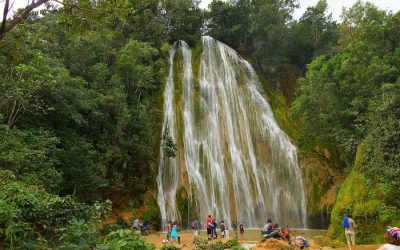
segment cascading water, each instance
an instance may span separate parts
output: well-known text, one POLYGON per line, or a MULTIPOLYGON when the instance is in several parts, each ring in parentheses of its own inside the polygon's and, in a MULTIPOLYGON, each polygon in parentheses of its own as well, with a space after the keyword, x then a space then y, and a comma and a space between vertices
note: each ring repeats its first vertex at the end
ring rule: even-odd
POLYGON ((202 40, 203 50, 201 55, 198 76, 194 76, 192 66, 192 55, 189 46, 183 41, 174 45, 170 51, 169 72, 164 94, 164 116, 163 131, 168 130, 178 145, 177 158, 169 158, 164 155, 164 151, 160 149, 160 163, 158 177, 158 201, 163 222, 181 219, 177 208, 176 199, 178 187, 185 186, 192 204, 192 213, 203 219, 210 213, 218 220, 224 219, 228 225, 233 221, 241 222, 247 227, 261 227, 269 217, 278 223, 301 227, 306 227, 306 204, 301 172, 298 165, 296 149, 288 137, 279 127, 273 116, 270 106, 263 95, 257 76, 249 63, 238 56, 234 50, 210 37, 204 36, 202 40))

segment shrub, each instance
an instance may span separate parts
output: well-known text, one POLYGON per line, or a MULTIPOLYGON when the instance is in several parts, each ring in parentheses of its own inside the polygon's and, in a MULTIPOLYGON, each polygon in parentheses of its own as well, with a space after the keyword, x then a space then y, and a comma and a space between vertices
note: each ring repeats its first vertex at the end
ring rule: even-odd
POLYGON ((232 239, 228 240, 225 244, 229 247, 239 246, 240 245, 238 240, 236 239, 232 239))
POLYGON ((112 232, 106 236, 104 240, 104 244, 98 245, 98 248, 104 250, 112 250, 116 249, 125 250, 152 250, 156 248, 151 244, 147 244, 143 238, 141 238, 139 232, 134 232, 128 229, 120 229, 112 232))
POLYGON ((233 249, 242 249, 242 247, 240 247, 239 241, 236 239, 231 239, 224 243, 222 241, 218 241, 212 244, 207 244, 209 243, 207 239, 199 238, 201 237, 196 237, 194 241, 195 249, 198 250, 220 250, 232 248, 233 249))
POLYGON ((13 248, 36 249, 48 243, 51 245, 58 244, 58 240, 64 241, 77 242, 79 237, 86 240, 94 231, 93 227, 98 227, 103 219, 109 212, 111 208, 110 203, 96 203, 92 206, 86 205, 76 201, 74 198, 69 196, 63 197, 48 193, 44 188, 29 185, 20 181, 0 179, 0 239, 3 243, 3 247, 8 248, 13 248), (79 231, 82 235, 75 235, 79 231))
POLYGON ((222 241, 218 241, 215 243, 210 245, 207 249, 212 250, 223 250, 229 247, 224 243, 222 241))
POLYGON ((199 238, 201 237, 196 237, 194 241, 195 249, 198 250, 206 250, 208 246, 208 241, 207 239, 199 238))
POLYGON ((175 247, 177 246, 169 245, 165 245, 167 246, 163 246, 160 250, 179 250, 182 248, 175 247))

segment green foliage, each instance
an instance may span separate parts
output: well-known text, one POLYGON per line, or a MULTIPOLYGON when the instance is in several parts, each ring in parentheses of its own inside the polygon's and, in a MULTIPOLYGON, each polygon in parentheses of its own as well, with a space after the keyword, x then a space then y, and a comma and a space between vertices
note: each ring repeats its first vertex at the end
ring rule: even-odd
POLYGON ((173 139, 169 134, 168 128, 166 128, 163 133, 162 139, 163 141, 162 145, 166 156, 171 158, 175 158, 176 156, 177 147, 173 139))
POLYGON ((250 28, 253 44, 253 50, 252 55, 254 59, 254 62, 258 69, 265 73, 274 74, 278 65, 286 60, 285 53, 285 49, 289 31, 286 23, 291 20, 291 14, 296 5, 296 2, 291 0, 284 1, 278 0, 255 0, 257 1, 252 1, 250 18, 251 22, 251 28, 250 28))
POLYGON ((332 212, 332 225, 334 237, 340 237, 342 215, 348 210, 352 211, 358 225, 357 236, 360 242, 379 242, 386 226, 400 224, 400 205, 398 199, 392 199, 399 194, 398 164, 399 148, 398 144, 400 129, 399 117, 400 103, 399 95, 400 93, 399 83, 393 84, 384 84, 382 87, 382 97, 371 104, 370 108, 372 113, 368 122, 368 130, 366 138, 358 148, 354 169, 345 182, 340 190, 334 210, 332 212))
POLYGON ((50 132, 43 130, 28 130, 10 129, 4 125, 0 125, 0 170, 9 170, 16 176, 27 183, 35 185, 40 185, 51 191, 55 191, 59 189, 59 185, 61 181, 61 174, 56 168, 59 161, 55 156, 59 150, 58 150, 56 146, 59 142, 57 138, 53 136, 50 132))
POLYGON ((140 238, 140 234, 137 230, 137 232, 133 232, 132 230, 126 229, 120 229, 112 232, 107 235, 104 240, 104 244, 100 245, 99 244, 99 249, 104 249, 111 250, 118 249, 125 250, 123 249, 144 250, 151 250, 155 249, 154 245, 150 244, 147 244, 144 239, 140 238))
POLYGON ((208 240, 200 237, 196 237, 194 240, 195 249, 198 250, 203 250, 207 249, 208 245, 208 240))
POLYGON ((198 250, 215 250, 232 249, 236 249, 238 250, 243 249, 240 245, 237 239, 231 239, 224 243, 225 242, 220 241, 214 242, 216 243, 209 244, 209 241, 206 239, 198 237, 196 237, 194 241, 195 249, 198 250))
POLYGON ((300 81, 300 87, 297 98, 293 104, 294 114, 300 116, 301 124, 298 141, 300 146, 314 147, 316 145, 335 145, 341 153, 341 159, 346 162, 347 166, 351 165, 358 145, 366 135, 368 118, 371 114, 369 107, 373 101, 380 97, 382 84, 395 82, 399 75, 398 64, 398 59, 394 59, 398 49, 383 38, 371 39, 368 34, 374 33, 374 36, 391 30, 393 31, 398 28, 389 24, 395 17, 379 10, 370 4, 362 4, 358 3, 345 13, 345 20, 350 20, 342 24, 339 38, 340 42, 340 52, 332 57, 323 56, 316 58, 308 67, 308 71, 305 78, 300 81), (351 26, 351 38, 348 31, 351 26), (372 26, 374 31, 370 30, 372 26))
POLYGON ((141 214, 143 221, 147 221, 151 223, 149 224, 152 225, 153 229, 157 229, 160 224, 161 219, 160 210, 156 198, 152 197, 150 198, 146 198, 144 204, 144 208, 141 214))
MULTIPOLYGON (((4 177, 0 179, 1 186, 0 193, 0 209, 1 213, 0 224, 0 237, 4 242, 4 246, 20 248, 36 248, 43 245, 48 241, 56 241, 57 234, 64 231, 73 232, 78 231, 74 226, 83 226, 80 222, 85 220, 91 223, 97 223, 97 228, 102 220, 109 214, 111 207, 109 203, 97 203, 91 206, 80 203, 71 197, 60 197, 56 195, 50 194, 42 188, 28 185, 23 182, 14 180, 11 172, 7 171, 2 173, 4 177), (77 222, 71 227, 64 229, 68 223, 68 221, 77 222)), ((85 237, 92 234, 90 230, 85 237)), ((69 237, 77 237, 70 234, 69 237)))
POLYGON ((169 245, 165 245, 159 250, 179 250, 182 248, 175 247, 177 246, 169 245))
POLYGON ((321 0, 314 6, 308 7, 306 11, 300 19, 300 20, 292 25, 290 35, 290 40, 295 42, 291 44, 290 51, 288 52, 291 62, 296 65, 305 72, 305 67, 314 58, 322 54, 331 54, 333 50, 333 47, 337 41, 338 31, 338 27, 332 19, 332 15, 327 12, 328 6, 326 0, 321 0))
POLYGON ((89 249, 95 246, 100 241, 100 237, 99 226, 97 223, 86 223, 85 220, 73 218, 65 228, 63 228, 61 232, 63 236, 59 237, 61 242, 60 249, 89 249))
POLYGON ((384 197, 390 197, 390 194, 380 187, 374 185, 372 181, 356 170, 353 170, 344 183, 338 195, 336 204, 332 211, 331 217, 332 229, 331 236, 334 238, 338 238, 344 241, 344 229, 342 225, 343 216, 348 212, 352 212, 355 221, 357 225, 356 232, 356 242, 361 243, 381 242, 381 241, 387 225, 397 224, 400 222, 399 209, 390 205, 386 202, 384 197), (357 186, 353 184, 357 182, 357 186))
MULTIPOLYGON (((343 12, 343 21, 339 27, 338 43, 334 55, 325 55, 315 58, 308 66, 306 75, 300 82, 299 90, 292 106, 294 117, 299 119, 300 127, 298 131, 297 142, 301 149, 313 152, 319 147, 328 148, 337 155, 342 163, 332 166, 341 170, 345 166, 350 174, 340 188, 336 203, 331 213, 332 237, 344 240, 344 235, 341 223, 344 213, 351 210, 358 226, 356 237, 359 242, 374 242, 379 241, 386 225, 392 223, 398 223, 399 201, 392 198, 399 195, 398 168, 398 153, 400 149, 395 141, 399 140, 399 76, 399 43, 393 40, 400 24, 398 15, 380 10, 371 4, 359 2, 343 12)), ((297 26, 301 31, 301 25, 309 25, 310 21, 319 19, 323 5, 318 4, 314 9, 309 9, 297 26)), ((333 28, 326 36, 335 36, 335 28, 333 28)), ((332 51, 323 49, 320 53, 331 54, 332 51)))
POLYGON ((210 36, 211 36, 227 44, 240 52, 249 53, 251 50, 251 37, 249 28, 251 23, 250 16, 251 1, 247 0, 241 0, 237 1, 212 1, 209 6, 210 11, 206 14, 206 18, 209 19, 208 27, 210 36))
POLYGON ((382 95, 380 99, 374 102, 371 106, 372 113, 368 122, 369 127, 367 136, 364 142, 365 150, 361 160, 360 169, 374 184, 379 186, 385 194, 389 195, 384 199, 387 203, 400 208, 400 201, 390 197, 397 197, 400 193, 399 187, 400 185, 400 180, 398 177, 400 174, 400 169, 398 165, 400 161, 400 144, 399 146, 400 137, 400 77, 396 84, 384 84, 382 87, 382 95))
POLYGON ((161 6, 164 10, 163 17, 165 20, 167 33, 170 37, 170 41, 183 40, 189 44, 193 46, 199 40, 201 33, 201 29, 203 22, 203 13, 199 7, 199 1, 193 0, 160 0, 161 6))
POLYGON ((225 246, 232 247, 239 246, 239 241, 236 239, 229 239, 225 244, 227 245, 225 246))

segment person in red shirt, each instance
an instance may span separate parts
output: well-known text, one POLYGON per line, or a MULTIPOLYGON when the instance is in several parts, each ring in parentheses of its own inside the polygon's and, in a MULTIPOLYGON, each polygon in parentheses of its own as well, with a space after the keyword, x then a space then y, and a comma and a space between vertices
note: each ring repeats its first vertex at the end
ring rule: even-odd
POLYGON ((208 240, 211 240, 212 238, 212 231, 214 226, 213 223, 213 219, 210 214, 209 216, 208 214, 208 217, 206 221, 206 226, 208 238, 208 240))

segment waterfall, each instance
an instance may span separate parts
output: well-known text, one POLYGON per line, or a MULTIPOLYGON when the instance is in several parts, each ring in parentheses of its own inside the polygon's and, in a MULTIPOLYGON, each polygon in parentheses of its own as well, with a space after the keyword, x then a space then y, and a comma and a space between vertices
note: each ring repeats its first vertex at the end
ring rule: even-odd
POLYGON ((177 158, 166 158, 161 147, 159 171, 157 179, 158 187, 158 201, 163 222, 181 219, 176 202, 177 193, 180 186, 184 186, 188 194, 192 212, 203 221, 209 213, 218 220, 224 219, 229 226, 232 221, 243 223, 247 227, 262 227, 269 218, 281 224, 287 224, 297 227, 306 227, 306 202, 301 171, 298 164, 297 151, 286 134, 280 129, 261 87, 257 76, 252 66, 228 46, 206 35, 202 39, 202 51, 196 76, 191 65, 197 65, 192 59, 191 48, 182 40, 171 48, 169 58, 169 70, 164 95, 164 115, 163 132, 167 129, 178 145, 177 158))

